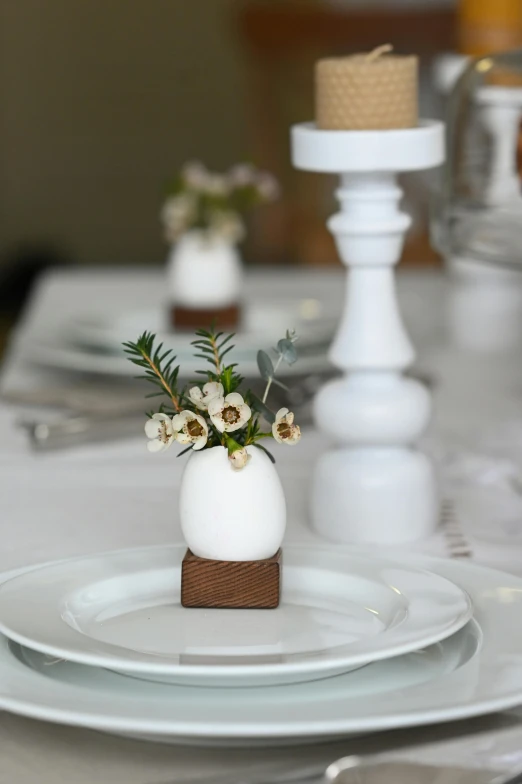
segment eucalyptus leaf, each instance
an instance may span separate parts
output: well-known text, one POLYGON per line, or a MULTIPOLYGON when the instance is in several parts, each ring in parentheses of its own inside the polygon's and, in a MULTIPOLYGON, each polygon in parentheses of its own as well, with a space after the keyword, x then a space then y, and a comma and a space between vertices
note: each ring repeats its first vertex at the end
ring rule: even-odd
POLYGON ((262 400, 255 395, 256 394, 251 393, 252 401, 252 407, 266 419, 269 424, 273 424, 275 421, 275 417, 274 413, 270 410, 262 400))
POLYGON ((269 355, 265 351, 259 350, 257 354, 257 362, 260 373, 262 378, 266 381, 270 380, 273 376, 274 372, 274 369, 272 361, 269 355))
POLYGON ((294 364, 297 360, 297 353, 295 347, 290 339, 285 338, 278 341, 277 346, 278 351, 282 355, 285 362, 289 365, 294 364))

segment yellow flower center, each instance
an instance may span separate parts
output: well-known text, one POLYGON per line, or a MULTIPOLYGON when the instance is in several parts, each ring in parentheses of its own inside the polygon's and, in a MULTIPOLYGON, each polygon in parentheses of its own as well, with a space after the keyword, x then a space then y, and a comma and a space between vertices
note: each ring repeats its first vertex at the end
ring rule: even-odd
POLYGON ((237 423, 240 419, 240 415, 239 411, 236 407, 232 406, 228 406, 222 410, 222 418, 225 422, 229 424, 233 424, 237 423))
POLYGON ((191 438, 198 438, 202 435, 204 431, 202 426, 196 419, 188 420, 186 427, 188 433, 191 438))
POLYGON ((286 439, 292 437, 292 427, 286 422, 281 422, 277 427, 278 434, 282 439, 286 439))

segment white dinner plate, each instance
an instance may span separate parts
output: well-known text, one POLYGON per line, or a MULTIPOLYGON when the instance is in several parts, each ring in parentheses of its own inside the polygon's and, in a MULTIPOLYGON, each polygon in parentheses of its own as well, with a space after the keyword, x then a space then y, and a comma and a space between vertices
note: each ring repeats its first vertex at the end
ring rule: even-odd
POLYGON ((447 579, 412 566, 368 556, 329 551, 321 553, 314 547, 287 546, 284 550, 282 603, 276 610, 185 609, 180 604, 181 563, 186 547, 181 546, 127 551, 81 558, 27 573, 0 586, 0 631, 16 642, 52 656, 164 682, 204 686, 255 686, 308 681, 343 673, 365 664, 428 646, 460 630, 471 617, 472 605, 466 593, 447 579))
MULTIPOLYGON (((181 366, 181 374, 184 378, 205 367, 205 363, 193 356, 196 349, 190 344, 194 337, 192 332, 171 332, 168 327, 168 314, 166 308, 160 305, 156 308, 108 313, 104 312, 80 314, 62 324, 57 332, 35 336, 26 347, 28 358, 39 363, 70 370, 128 376, 136 375, 136 368, 124 355, 122 342, 135 341, 144 330, 154 332, 167 349, 173 350, 181 366)), ((228 356, 230 360, 239 363, 243 375, 254 376, 258 374, 256 356, 259 349, 269 350, 289 329, 295 329, 299 337, 298 347, 299 361, 293 366, 282 364, 278 372, 281 376, 299 373, 319 372, 328 368, 327 348, 333 336, 337 321, 322 303, 315 299, 288 299, 284 300, 258 300, 245 304, 243 325, 237 332, 233 341, 235 348, 228 356)))
MULTIPOLYGON (((129 678, 92 667, 51 659, 0 637, 0 709, 47 721, 172 742, 212 743, 226 746, 240 743, 309 742, 322 739, 467 718, 507 709, 522 703, 522 579, 461 561, 443 561, 416 555, 410 562, 431 570, 457 583, 470 594, 475 608, 475 618, 453 637, 421 651, 373 664, 351 673, 310 683, 252 689, 206 688, 157 684, 129 678)), ((321 554, 338 553, 338 549, 321 549, 321 554)))

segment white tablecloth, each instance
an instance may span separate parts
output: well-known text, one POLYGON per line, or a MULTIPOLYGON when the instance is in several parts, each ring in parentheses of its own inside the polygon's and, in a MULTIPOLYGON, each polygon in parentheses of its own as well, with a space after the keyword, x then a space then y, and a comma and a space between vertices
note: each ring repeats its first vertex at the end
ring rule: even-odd
MULTIPOLYGON (((183 462, 147 453, 141 433, 136 439, 42 455, 31 454, 23 434, 16 425, 19 409, 3 403, 0 407, 0 570, 40 561, 115 548, 175 541, 181 538, 172 501, 183 462)), ((522 373, 512 355, 489 358, 487 368, 482 357, 463 357, 444 342, 445 284, 440 274, 419 273, 401 276, 400 290, 406 322, 421 351, 420 370, 432 377, 439 414, 425 445, 443 467, 443 493, 452 500, 460 528, 476 559, 522 573, 522 500, 518 476, 522 466, 522 398, 522 373)), ((222 773, 330 760, 348 753, 390 751, 396 758, 475 769, 505 770, 522 761, 522 725, 514 712, 477 721, 388 734, 317 747, 287 750, 197 750, 133 742, 95 733, 35 722, 1 713, 0 718, 0 782, 66 782, 82 784, 95 781, 143 784, 222 773)), ((3 391, 56 385, 56 376, 23 362, 24 347, 32 335, 42 333, 80 309, 122 307, 127 303, 145 306, 157 302, 161 277, 142 272, 81 271, 49 273, 39 284, 13 338, 0 383, 3 391)), ((307 525, 307 498, 304 490, 316 456, 325 444, 320 434, 308 429, 298 449, 278 451, 278 464, 289 502, 289 541, 314 541, 316 537, 307 525)), ((294 292, 323 299, 334 312, 342 307, 342 273, 307 273, 297 270, 289 273, 259 273, 249 278, 248 289, 283 298, 294 292)), ((418 548, 441 555, 449 553, 446 538, 442 532, 418 548)), ((443 781, 445 777, 426 770, 422 781, 443 781)))

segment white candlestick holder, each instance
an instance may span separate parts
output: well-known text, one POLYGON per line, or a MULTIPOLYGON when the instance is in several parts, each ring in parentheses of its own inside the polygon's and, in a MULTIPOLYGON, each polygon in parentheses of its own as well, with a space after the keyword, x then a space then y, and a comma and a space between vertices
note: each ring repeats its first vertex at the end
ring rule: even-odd
POLYGON ((437 525, 438 511, 436 485, 430 460, 413 446, 430 421, 431 396, 420 382, 402 375, 414 360, 415 352, 402 323, 395 291, 394 268, 400 257, 410 217, 398 209, 402 192, 397 183, 397 173, 434 168, 444 161, 444 125, 438 121, 422 121, 416 128, 384 131, 338 131, 318 130, 313 123, 300 124, 291 128, 293 165, 300 170, 339 174, 341 184, 336 193, 342 209, 327 221, 342 261, 349 269, 345 308, 329 357, 345 375, 324 385, 315 399, 314 410, 317 427, 334 441, 335 446, 321 456, 316 466, 312 492, 312 524, 319 533, 335 541, 361 543, 399 543, 417 540, 429 535, 437 525))

